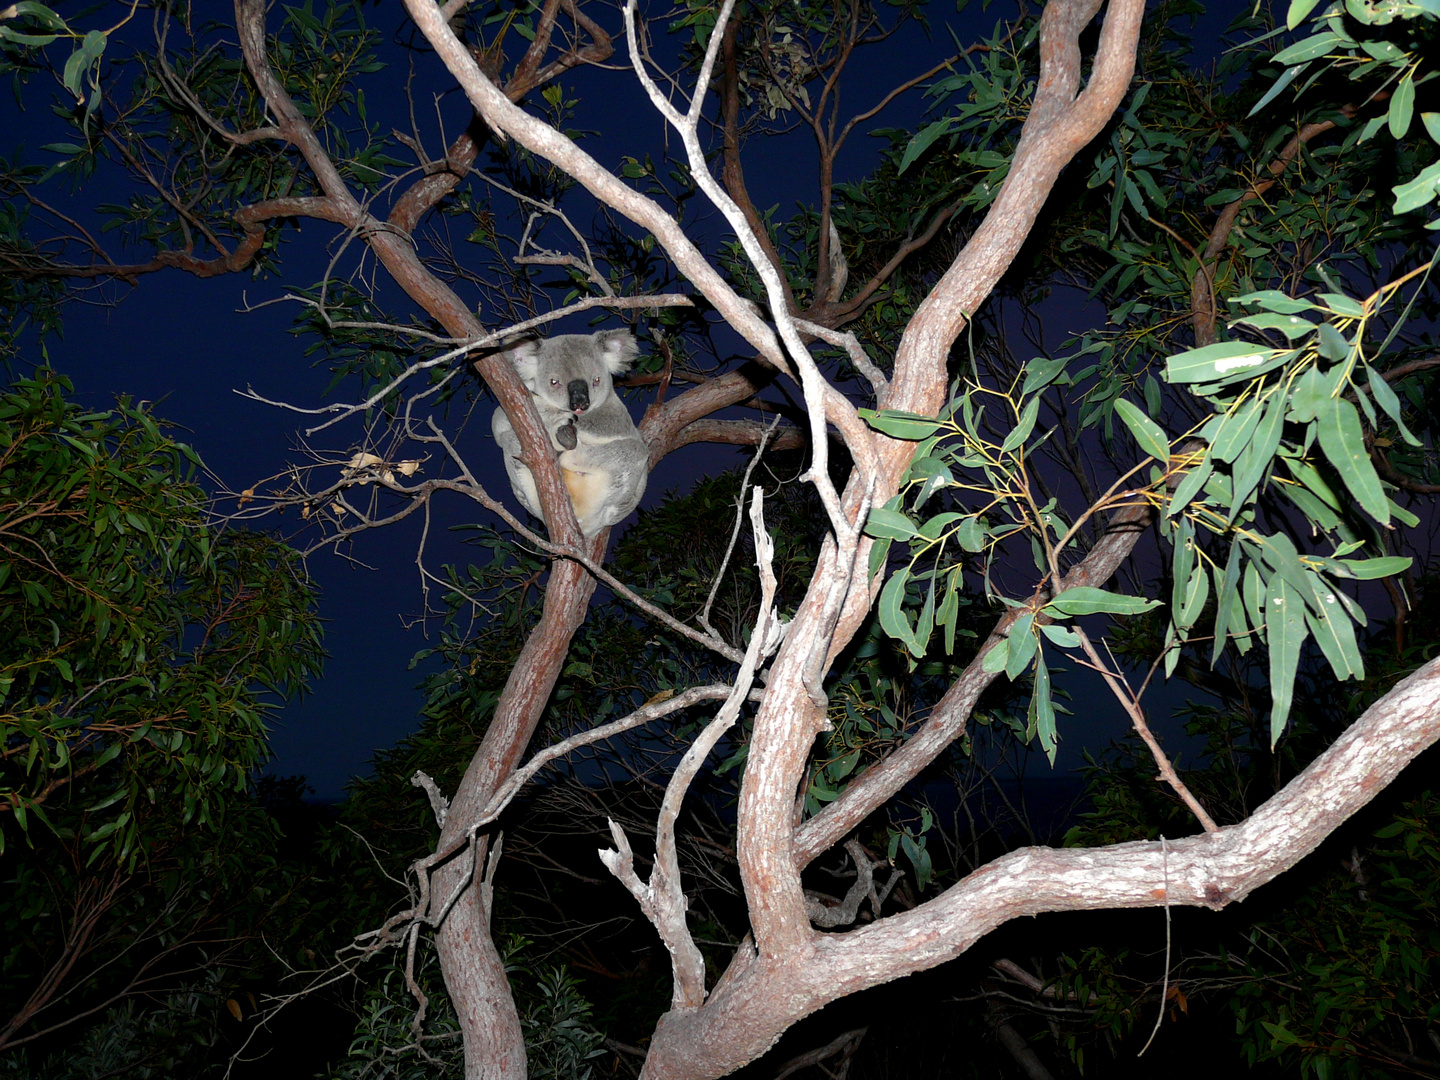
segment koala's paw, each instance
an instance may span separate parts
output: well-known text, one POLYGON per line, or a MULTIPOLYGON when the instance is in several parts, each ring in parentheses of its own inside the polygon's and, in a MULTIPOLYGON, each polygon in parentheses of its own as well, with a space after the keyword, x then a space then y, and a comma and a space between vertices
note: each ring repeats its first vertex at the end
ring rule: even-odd
POLYGON ((567 450, 574 450, 578 443, 576 423, 572 420, 555 431, 554 437, 556 444, 567 450))

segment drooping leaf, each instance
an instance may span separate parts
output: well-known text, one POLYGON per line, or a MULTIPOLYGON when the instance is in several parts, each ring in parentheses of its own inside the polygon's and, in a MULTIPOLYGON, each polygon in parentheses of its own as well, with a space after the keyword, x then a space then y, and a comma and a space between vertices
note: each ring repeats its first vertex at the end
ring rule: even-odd
POLYGON ((1013 681, 1019 677, 1027 667, 1038 646, 1038 639, 1033 630, 1034 613, 1028 612, 1019 617, 1012 625, 1008 634, 1009 650, 1005 671, 1008 678, 1013 681))
POLYGON ((1374 467, 1365 448, 1362 427, 1357 409, 1347 399, 1331 399, 1330 407, 1317 415, 1317 430, 1320 446, 1341 477, 1350 493, 1367 513, 1382 525, 1390 523, 1390 505, 1374 467))
POLYGON ((1263 402, 1257 399, 1251 399, 1223 417, 1210 451, 1219 461, 1232 463, 1250 439, 1263 414, 1263 402))
POLYGON ((1304 602, 1281 576, 1275 575, 1269 582, 1266 597, 1266 639, 1270 654, 1269 687, 1272 701, 1271 718, 1271 745, 1273 749, 1284 729, 1291 706, 1301 647, 1307 634, 1304 602))
POLYGON ((1365 364, 1368 385, 1376 402, 1397 426, 1402 437, 1409 445, 1418 447, 1422 443, 1410 431, 1403 420, 1401 407, 1398 397, 1388 383, 1374 368, 1365 364))
POLYGON ((879 617, 882 629, 890 636, 899 641, 914 652, 913 644, 915 640, 913 630, 903 610, 903 605, 910 574, 909 567, 902 567, 896 571, 886 583, 882 590, 878 606, 879 617))
POLYGON ((1237 612, 1243 620, 1243 605, 1236 603, 1241 576, 1240 561, 1242 549, 1240 543, 1232 543, 1226 565, 1218 583, 1216 593, 1216 616, 1211 663, 1213 669, 1218 662, 1232 628, 1231 623, 1237 612))
POLYGON ((1168 516, 1173 516, 1183 511, 1200 491, 1212 475, 1214 464, 1208 449, 1198 464, 1192 465, 1179 482, 1169 500, 1167 511, 1168 516))
POLYGON ((1138 407, 1123 397, 1115 401, 1115 409, 1132 434, 1143 451, 1163 464, 1168 464, 1170 453, 1169 441, 1163 430, 1138 407))
POLYGON ((1233 488, 1228 517, 1233 521, 1254 491, 1275 457, 1283 431, 1283 421, 1286 409, 1282 397, 1278 394, 1271 398, 1249 444, 1235 464, 1233 488))
POLYGON ((1177 628, 1183 633, 1188 632, 1198 618, 1209 596, 1209 576, 1203 563, 1197 563, 1192 570, 1190 578, 1186 586, 1184 600, 1176 621, 1177 628))
POLYGON ((1030 720, 1043 751, 1053 768, 1058 744, 1050 676, 1042 653, 1036 657, 1030 720))
POLYGON ((956 531, 956 538, 965 551, 975 553, 983 551, 985 542, 985 532, 978 515, 969 515, 962 520, 956 531))
POLYGON ((1307 609, 1305 613, 1307 628, 1316 640, 1337 678, 1342 681, 1350 678, 1363 679, 1364 675, 1363 661, 1355 638, 1353 625, 1344 607, 1331 599, 1323 612, 1313 612, 1307 609))
POLYGON ((1396 140, 1403 139, 1408 132, 1413 115, 1415 92, 1413 77, 1413 71, 1407 71, 1393 92, 1388 110, 1387 119, 1391 136, 1396 140))

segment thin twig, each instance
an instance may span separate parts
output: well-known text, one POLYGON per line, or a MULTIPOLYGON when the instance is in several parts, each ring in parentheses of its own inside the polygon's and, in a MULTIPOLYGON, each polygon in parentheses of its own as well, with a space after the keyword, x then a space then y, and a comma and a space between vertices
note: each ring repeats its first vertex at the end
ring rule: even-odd
POLYGON ((1220 829, 1199 801, 1182 781, 1151 731, 1139 702, 1124 680, 1123 674, 1118 675, 1103 663, 1082 627, 1075 625, 1074 630, 1089 661, 1088 665, 1100 674, 1129 716, 1138 733, 1149 749, 1162 778, 1167 782, 1199 821, 1206 832, 1216 833, 1220 829))

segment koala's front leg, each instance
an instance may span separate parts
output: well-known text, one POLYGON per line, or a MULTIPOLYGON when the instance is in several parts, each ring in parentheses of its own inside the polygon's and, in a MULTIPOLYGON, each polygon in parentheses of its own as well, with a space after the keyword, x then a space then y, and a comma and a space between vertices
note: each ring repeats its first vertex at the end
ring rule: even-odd
POLYGON ((569 451, 575 450, 578 444, 578 433, 576 421, 572 418, 554 432, 553 437, 555 443, 559 448, 569 451))

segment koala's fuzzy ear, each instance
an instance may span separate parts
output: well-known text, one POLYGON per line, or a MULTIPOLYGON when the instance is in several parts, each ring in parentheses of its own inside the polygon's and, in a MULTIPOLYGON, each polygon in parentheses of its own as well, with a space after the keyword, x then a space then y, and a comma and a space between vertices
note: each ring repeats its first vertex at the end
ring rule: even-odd
POLYGON ((529 339, 520 342, 508 349, 507 355, 520 377, 522 382, 533 390, 538 368, 539 356, 543 340, 529 339))
POLYGON ((627 371, 639 350, 639 346, 632 332, 626 328, 595 333, 594 339, 608 369, 612 374, 617 375, 627 371))

